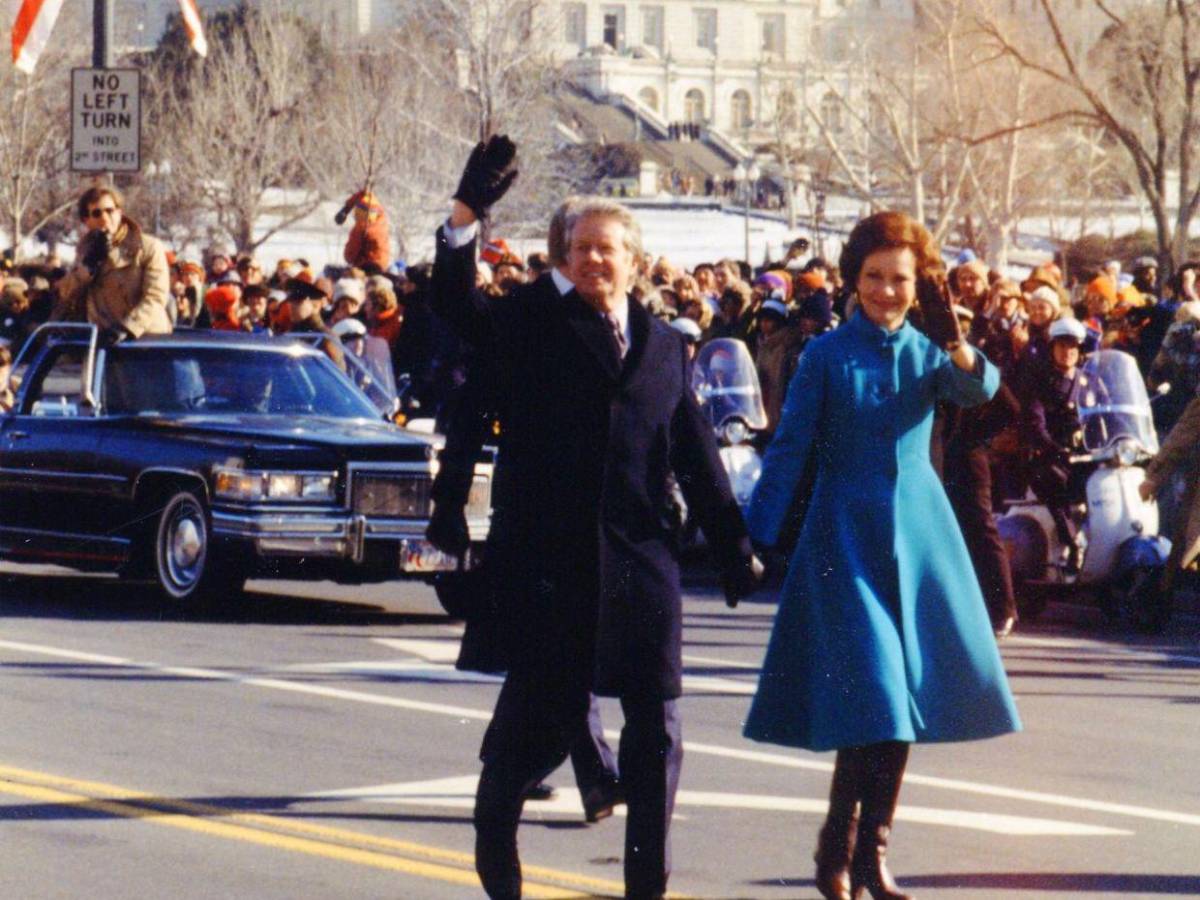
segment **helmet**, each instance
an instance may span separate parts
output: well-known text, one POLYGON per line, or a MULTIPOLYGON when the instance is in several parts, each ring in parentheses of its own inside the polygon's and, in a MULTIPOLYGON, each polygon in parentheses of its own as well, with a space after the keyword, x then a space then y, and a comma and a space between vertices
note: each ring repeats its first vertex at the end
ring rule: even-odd
POLYGON ((675 319, 670 323, 670 327, 682 334, 688 343, 699 343, 702 337, 702 332, 699 326, 696 322, 689 318, 681 316, 675 319))
POLYGON ((764 301, 760 309, 760 315, 763 313, 773 313, 781 319, 786 320, 788 313, 788 306, 781 300, 772 298, 764 301))
POLYGON ((1087 332, 1085 328, 1078 320, 1071 318, 1061 318, 1052 323, 1049 329, 1048 337, 1050 342, 1060 339, 1071 340, 1081 344, 1087 337, 1087 332))
POLYGON ((368 332, 364 324, 360 321, 354 318, 349 317, 341 320, 331 327, 333 334, 342 339, 352 338, 356 336, 364 336, 368 332))

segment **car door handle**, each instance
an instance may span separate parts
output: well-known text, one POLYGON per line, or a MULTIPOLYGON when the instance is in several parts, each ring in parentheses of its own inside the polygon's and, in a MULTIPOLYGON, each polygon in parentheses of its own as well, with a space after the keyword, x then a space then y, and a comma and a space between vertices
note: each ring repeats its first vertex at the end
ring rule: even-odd
POLYGON ((29 438, 29 433, 22 431, 11 431, 9 434, 9 438, 13 441, 25 439, 29 438))

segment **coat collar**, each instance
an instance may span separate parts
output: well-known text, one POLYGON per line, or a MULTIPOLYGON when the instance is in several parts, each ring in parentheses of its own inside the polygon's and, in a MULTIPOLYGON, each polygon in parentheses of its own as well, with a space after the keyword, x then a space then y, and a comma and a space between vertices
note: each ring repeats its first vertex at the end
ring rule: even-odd
POLYGON ((636 370, 640 361, 645 354, 651 331, 652 318, 643 305, 632 297, 628 298, 628 309, 631 344, 624 361, 622 369, 623 379, 627 379, 632 372, 636 370))
POLYGON ((631 345, 623 362, 618 359, 614 342, 607 323, 601 315, 573 291, 562 299, 566 305, 569 324, 598 362, 607 378, 612 381, 626 380, 637 367, 646 350, 651 330, 651 317, 643 306, 632 297, 628 300, 631 345))
POLYGON ((617 356, 615 346, 607 324, 594 308, 573 291, 563 298, 562 302, 566 304, 568 322, 570 326, 599 364, 606 377, 611 381, 616 382, 620 375, 621 364, 617 356))
POLYGON ((861 310, 856 310, 848 325, 860 338, 872 345, 882 347, 895 346, 904 341, 913 332, 913 326, 906 320, 896 331, 889 331, 871 321, 861 310))

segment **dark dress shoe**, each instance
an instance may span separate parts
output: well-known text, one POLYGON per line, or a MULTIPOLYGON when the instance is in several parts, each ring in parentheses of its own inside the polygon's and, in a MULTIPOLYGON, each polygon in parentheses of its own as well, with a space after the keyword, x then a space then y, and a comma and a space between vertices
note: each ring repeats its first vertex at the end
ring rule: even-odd
POLYGON ((583 795, 582 799, 585 815, 585 820, 589 823, 596 823, 612 815, 616 806, 625 804, 624 792, 619 785, 612 785, 607 787, 594 787, 590 789, 583 795))
POLYGON ((525 794, 524 799, 532 801, 548 801, 554 799, 556 795, 556 789, 547 783, 543 782, 539 782, 530 787, 525 794))

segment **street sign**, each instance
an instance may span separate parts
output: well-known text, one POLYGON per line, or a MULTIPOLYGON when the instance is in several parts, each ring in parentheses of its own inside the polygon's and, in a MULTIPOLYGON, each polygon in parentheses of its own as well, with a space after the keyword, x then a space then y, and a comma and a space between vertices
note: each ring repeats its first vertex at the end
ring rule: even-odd
POLYGON ((82 172, 130 172, 140 170, 141 117, 140 98, 140 70, 133 68, 120 69, 76 68, 72 70, 71 170, 82 172))

